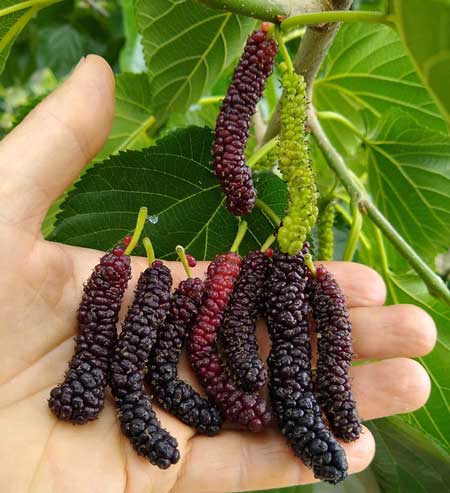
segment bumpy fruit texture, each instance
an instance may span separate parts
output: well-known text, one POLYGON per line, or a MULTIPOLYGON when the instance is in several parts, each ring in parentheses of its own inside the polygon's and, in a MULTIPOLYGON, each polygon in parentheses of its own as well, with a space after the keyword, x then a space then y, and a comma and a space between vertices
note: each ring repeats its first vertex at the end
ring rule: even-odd
POLYGON ((264 386, 267 376, 265 367, 259 356, 258 346, 256 336, 256 319, 264 315, 264 292, 265 282, 269 265, 269 260, 265 253, 259 251, 249 252, 244 260, 229 303, 220 331, 223 341, 223 346, 228 368, 238 384, 249 390, 256 390, 264 386))
POLYGON ((223 419, 219 410, 213 403, 199 395, 190 385, 178 378, 177 366, 186 337, 187 333, 195 319, 202 301, 204 290, 204 284, 200 279, 192 278, 181 282, 172 298, 169 312, 165 324, 160 326, 157 342, 154 347, 149 360, 149 372, 146 376, 146 380, 150 387, 154 397, 164 409, 177 417, 186 424, 195 428, 201 433, 212 436, 220 431, 223 419))
POLYGON ((205 293, 198 317, 191 331, 189 339, 189 355, 192 366, 208 394, 217 404, 227 419, 253 431, 260 431, 270 422, 271 416, 266 403, 257 393, 245 392, 236 385, 225 369, 218 351, 217 343, 218 331, 235 282, 239 274, 242 261, 240 257, 232 252, 224 255, 220 255, 209 265, 205 287, 205 293))
POLYGON ((117 248, 103 256, 84 287, 84 293, 78 312, 78 334, 76 338, 75 353, 71 360, 63 383, 54 388, 51 392, 48 404, 52 412, 62 420, 69 421, 75 424, 83 424, 96 418, 103 407, 109 360, 111 352, 117 338, 116 326, 123 296, 131 275, 130 257, 123 254, 123 250, 117 248))
POLYGON ((306 466, 312 468, 315 476, 319 479, 335 484, 344 479, 347 474, 347 463, 344 451, 323 422, 319 405, 314 394, 311 364, 311 348, 309 340, 308 317, 308 303, 305 291, 307 274, 302 252, 295 256, 279 253, 274 255, 267 282, 267 321, 272 344, 271 352, 268 360, 269 368, 269 387, 274 413, 282 432, 296 455, 302 459, 306 466))
POLYGON ((153 464, 165 469, 179 461, 178 442, 161 426, 152 408, 151 399, 144 393, 144 373, 151 350, 156 340, 158 328, 164 323, 170 306, 170 292, 172 280, 169 270, 159 261, 155 261, 151 268, 146 269, 140 276, 135 293, 135 298, 127 313, 119 338, 111 359, 109 379, 112 392, 117 404, 119 417, 123 433, 127 436, 137 453, 145 457, 153 464))
POLYGON ((290 71, 283 62, 280 66, 283 93, 281 99, 280 124, 279 167, 284 179, 287 183, 289 192, 288 211, 279 230, 277 238, 281 251, 293 255, 301 250, 306 239, 316 222, 318 214, 317 199, 317 189, 311 163, 308 143, 305 129, 306 119, 306 86, 302 76, 290 71))
POLYGON ((252 211, 256 198, 256 193, 253 185, 252 172, 246 165, 244 153, 248 138, 252 117, 264 90, 266 81, 272 70, 277 48, 275 41, 268 38, 266 33, 262 31, 256 31, 249 37, 241 59, 237 67, 217 119, 215 133, 215 139, 212 150, 214 170, 227 198, 227 206, 231 213, 237 216, 247 215, 252 211))
POLYGON ((356 409, 356 404, 352 396, 349 374, 353 353, 352 346, 351 325, 344 297, 333 276, 321 265, 317 270, 317 277, 311 280, 308 287, 310 292, 310 300, 316 325, 316 329, 318 336, 318 359, 316 377, 316 391, 319 402, 327 417, 334 434, 345 441, 350 442, 359 438, 361 430, 361 422, 356 409))
POLYGON ((334 202, 328 203, 320 214, 318 228, 319 251, 318 254, 320 260, 329 261, 333 259, 334 249, 334 231, 333 229, 336 211, 334 202))
POLYGON ((279 146, 276 146, 270 151, 261 159, 253 166, 253 170, 258 171, 269 171, 273 169, 277 162, 279 153, 279 146))

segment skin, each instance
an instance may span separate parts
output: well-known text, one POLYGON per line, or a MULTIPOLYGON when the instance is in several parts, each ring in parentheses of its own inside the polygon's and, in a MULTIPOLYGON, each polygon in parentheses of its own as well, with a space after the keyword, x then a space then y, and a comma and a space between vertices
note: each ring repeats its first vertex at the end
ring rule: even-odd
MULTIPOLYGON (((136 455, 121 434, 110 395, 99 420, 81 427, 59 422, 46 407, 49 391, 62 378, 73 349, 73 339, 76 329, 76 310, 81 297, 82 285, 103 253, 44 241, 40 233, 40 225, 50 204, 65 190, 103 145, 110 130, 114 109, 114 77, 108 65, 99 57, 91 56, 81 61, 69 79, 30 114, 23 123, 0 143, 0 304, 2 311, 0 322, 0 436, 0 490, 4 493, 101 493, 180 493, 184 492, 209 493, 265 489, 313 482, 313 476, 293 455, 275 428, 256 435, 227 429, 215 438, 203 437, 165 413, 157 410, 162 422, 179 441, 182 458, 178 465, 162 472, 136 455)), ((353 369, 354 392, 360 413, 364 420, 413 411, 425 404, 430 392, 429 377, 423 368, 410 358, 427 354, 435 344, 436 330, 432 319, 417 307, 405 305, 384 307, 385 287, 379 275, 363 265, 336 262, 326 264, 339 281, 348 300, 354 331, 354 349, 358 359, 378 359, 353 369)), ((370 464, 376 447, 372 436, 366 428, 360 439, 346 447, 351 472, 361 471, 370 464)), ((179 264, 171 264, 175 285, 185 277, 179 264)), ((134 282, 145 265, 145 259, 134 259, 134 282)), ((181 365, 182 376, 194 381, 185 361, 181 365)), ((203 275, 207 265, 201 262, 195 270, 196 275, 203 275)), ((134 285, 132 281, 123 306, 129 305, 134 285)), ((261 344, 267 352, 267 341, 261 329, 261 344)))

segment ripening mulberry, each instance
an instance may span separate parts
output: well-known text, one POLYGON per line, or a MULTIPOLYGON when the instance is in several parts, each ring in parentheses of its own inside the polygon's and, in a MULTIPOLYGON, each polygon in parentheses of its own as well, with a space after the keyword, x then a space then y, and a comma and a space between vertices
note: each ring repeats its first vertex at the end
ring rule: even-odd
POLYGON ((135 293, 135 298, 127 313, 119 338, 111 359, 109 379, 112 392, 117 404, 119 417, 123 433, 127 436, 137 453, 145 457, 153 464, 165 469, 179 460, 178 442, 161 426, 153 410, 150 398, 144 391, 144 373, 151 350, 156 340, 158 328, 164 323, 170 306, 170 292, 172 281, 170 272, 160 261, 154 261, 151 268, 147 268, 140 276, 135 293))
POLYGON ((266 254, 260 251, 253 251, 248 254, 243 263, 230 300, 220 331, 223 341, 223 347, 227 362, 227 366, 239 385, 249 390, 256 390, 265 385, 267 374, 264 364, 259 357, 258 346, 256 336, 256 319, 264 315, 264 293, 265 281, 269 265, 269 260, 266 254))
POLYGON ((222 322, 224 312, 239 272, 242 261, 236 253, 229 253, 224 255, 220 255, 209 265, 205 287, 205 293, 198 317, 190 333, 189 342, 189 353, 191 364, 208 394, 217 404, 227 419, 253 431, 260 431, 270 422, 271 416, 266 403, 257 393, 245 392, 236 385, 226 371, 218 351, 217 342, 217 333, 222 322))
POLYGON ((306 85, 302 76, 290 71, 283 62, 280 66, 283 93, 281 99, 280 124, 279 167, 284 179, 287 183, 289 192, 288 211, 283 221, 277 237, 281 251, 294 255, 301 250, 306 239, 316 222, 318 213, 317 200, 317 189, 311 163, 309 149, 305 127, 306 121, 306 85))
POLYGON ((76 338, 75 353, 71 360, 63 383, 54 388, 51 392, 48 404, 51 410, 58 418, 77 424, 83 424, 96 418, 103 407, 109 360, 111 352, 117 338, 116 326, 123 296, 131 275, 130 257, 124 254, 123 248, 117 248, 103 256, 84 287, 84 294, 78 312, 78 334, 76 338))
POLYGON ((241 59, 237 67, 217 119, 215 133, 215 139, 212 150, 214 170, 227 198, 227 206, 231 213, 237 216, 247 215, 252 211, 256 198, 256 193, 253 185, 252 172, 246 165, 244 153, 247 142, 252 117, 264 90, 266 81, 272 70, 277 49, 277 45, 273 39, 268 39, 268 35, 263 30, 255 32, 249 37, 241 59))
POLYGON ((150 387, 154 397, 162 407, 188 425, 194 427, 197 431, 212 436, 220 431, 223 419, 221 414, 217 407, 206 398, 202 397, 187 383, 178 378, 177 367, 187 333, 195 319, 202 301, 204 290, 204 283, 199 279, 193 278, 182 281, 172 297, 170 308, 165 324, 160 326, 158 334, 158 339, 153 349, 149 362, 149 372, 146 376, 146 380, 150 387))
POLYGON ((356 409, 356 404, 352 396, 350 379, 348 374, 352 359, 352 346, 351 325, 344 297, 333 276, 321 265, 317 270, 316 278, 311 279, 309 286, 311 306, 316 324, 316 329, 318 336, 318 359, 316 377, 316 390, 319 402, 327 417, 334 434, 338 437, 348 442, 358 439, 361 431, 361 422, 356 409))
POLYGON ((329 202, 320 213, 318 228, 319 251, 318 254, 320 260, 329 261, 333 259, 334 249, 334 231, 333 229, 336 211, 334 202, 329 202))
POLYGON ((268 361, 269 367, 269 387, 274 414, 283 433, 295 454, 302 459, 305 465, 313 469, 316 478, 335 484, 347 476, 347 463, 344 451, 323 422, 319 405, 314 394, 311 364, 311 348, 309 340, 308 317, 308 303, 305 291, 307 275, 307 270, 304 262, 303 251, 295 256, 279 253, 274 255, 267 282, 267 320, 272 346, 268 361))

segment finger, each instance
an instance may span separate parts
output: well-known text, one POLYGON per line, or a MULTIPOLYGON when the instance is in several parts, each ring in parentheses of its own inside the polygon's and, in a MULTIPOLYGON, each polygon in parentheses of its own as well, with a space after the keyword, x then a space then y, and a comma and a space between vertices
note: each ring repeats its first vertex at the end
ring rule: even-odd
POLYGON ((95 156, 104 144, 111 127, 114 110, 114 79, 111 69, 103 59, 97 56, 90 56, 82 60, 70 77, 53 93, 34 109, 21 124, 0 143, 0 208, 3 220, 10 223, 26 222, 38 229, 42 219, 51 203, 66 189, 79 174, 81 169, 95 156))
MULTIPOLYGON (((197 437, 190 442, 192 446, 186 463, 171 493, 181 493, 192 491, 199 493, 212 493, 279 488, 308 483, 317 481, 310 470, 292 453, 285 440, 277 430, 269 430, 263 433, 257 434, 227 431, 211 440, 205 437, 197 437)), ((350 473, 360 472, 369 465, 374 455, 375 445, 373 437, 365 427, 361 439, 345 446, 350 473)))
POLYGON ((353 308, 349 311, 353 329, 353 346, 356 359, 368 359, 401 357, 416 357, 423 356, 432 351, 436 342, 437 333, 435 323, 428 313, 414 305, 395 305, 384 307, 353 308))

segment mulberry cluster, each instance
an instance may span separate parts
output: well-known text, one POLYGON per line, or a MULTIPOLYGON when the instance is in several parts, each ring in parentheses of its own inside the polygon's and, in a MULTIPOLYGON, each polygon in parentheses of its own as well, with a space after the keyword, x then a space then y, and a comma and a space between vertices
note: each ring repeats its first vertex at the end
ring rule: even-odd
POLYGON ((281 99, 280 125, 279 167, 284 179, 288 183, 289 196, 288 211, 278 232, 278 240, 281 251, 294 255, 300 251, 318 216, 317 199, 317 189, 311 163, 305 127, 306 119, 306 87, 303 77, 289 70, 283 62, 280 66, 283 93, 281 99))
POLYGON ((192 366, 209 395, 218 405, 227 419, 253 431, 258 431, 262 429, 270 422, 271 416, 266 402, 255 393, 245 392, 236 385, 227 373, 222 363, 217 346, 217 334, 235 282, 239 274, 242 261, 240 257, 233 253, 219 255, 210 265, 207 272, 207 279, 205 283, 205 296, 196 321, 190 333, 189 346, 189 354, 192 366))
POLYGON ((333 229, 336 211, 334 202, 329 202, 320 213, 318 228, 319 252, 319 259, 325 261, 329 261, 333 259, 334 247, 334 231, 333 229))
POLYGON ((267 255, 260 251, 255 251, 248 254, 243 263, 226 311, 221 330, 224 351, 227 362, 227 366, 238 383, 248 390, 256 390, 265 384, 267 375, 264 365, 259 356, 258 346, 256 336, 256 319, 264 314, 264 291, 269 262, 267 255))
POLYGON ((358 439, 361 431, 361 422, 356 409, 356 404, 352 396, 351 387, 348 373, 353 356, 352 348, 351 325, 344 297, 334 278, 323 266, 317 268, 316 277, 309 282, 310 300, 318 336, 318 351, 319 357, 317 365, 316 382, 316 390, 319 402, 327 417, 334 434, 338 437, 348 442, 358 439))
POLYGON ((275 416, 283 433, 295 454, 300 457, 307 466, 312 468, 316 478, 335 484, 344 479, 347 474, 347 463, 344 451, 323 422, 319 405, 314 395, 311 361, 311 348, 309 340, 308 315, 308 303, 305 291, 307 275, 307 270, 304 264, 303 251, 295 256, 279 253, 274 255, 267 283, 267 318, 272 347, 268 362, 270 375, 269 388, 275 416))
POLYGON ((220 431, 223 419, 219 410, 207 399, 200 396, 190 385, 178 378, 177 366, 187 334, 195 319, 202 301, 204 290, 204 283, 199 279, 193 278, 182 281, 172 297, 169 314, 164 325, 160 326, 157 340, 149 360, 149 372, 146 376, 146 380, 150 387, 154 397, 164 409, 174 415, 186 424, 195 428, 200 432, 212 436, 220 431))
POLYGON ((116 326, 123 296, 131 275, 130 257, 125 255, 121 248, 117 248, 102 257, 85 286, 82 300, 78 312, 78 334, 76 338, 75 353, 71 360, 63 383, 54 388, 51 392, 48 404, 50 409, 58 418, 77 424, 82 424, 97 417, 103 407, 108 368, 110 355, 117 338, 116 326))
POLYGON ((247 143, 252 117, 264 90, 266 81, 272 70, 277 49, 277 45, 273 39, 268 39, 267 33, 261 30, 255 32, 249 37, 241 59, 236 69, 216 122, 215 139, 212 150, 214 170, 226 196, 228 209, 236 216, 248 215, 255 205, 256 194, 253 183, 251 170, 246 166, 244 151, 247 143))
POLYGON ((146 269, 140 276, 136 289, 135 298, 127 313, 119 339, 112 356, 110 367, 110 385, 118 407, 118 414, 123 432, 128 438, 137 452, 159 467, 164 469, 179 461, 178 443, 167 431, 162 428, 152 408, 151 401, 144 391, 144 373, 152 347, 156 341, 158 329, 164 322, 170 307, 170 292, 172 281, 170 272, 160 261, 155 261, 151 268, 146 269))

